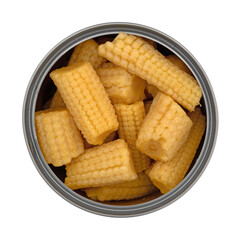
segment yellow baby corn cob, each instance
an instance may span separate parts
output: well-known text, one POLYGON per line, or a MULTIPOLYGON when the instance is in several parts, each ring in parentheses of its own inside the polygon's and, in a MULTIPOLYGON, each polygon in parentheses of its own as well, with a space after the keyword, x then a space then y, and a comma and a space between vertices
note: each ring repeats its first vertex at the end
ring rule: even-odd
POLYGON ((91 144, 98 145, 102 144, 105 138, 112 132, 118 130, 118 123, 113 106, 112 105, 105 90, 91 64, 86 62, 77 63, 70 66, 55 70, 50 75, 58 89, 62 97, 76 124, 83 134, 85 139, 91 144))
POLYGON ((107 42, 99 46, 98 50, 100 55, 107 58, 110 61, 117 65, 126 69, 130 72, 135 74, 155 86, 166 94, 171 96, 172 98, 190 111, 193 111, 196 105, 198 105, 202 94, 201 88, 199 86, 196 81, 194 81, 192 76, 181 70, 164 57, 161 53, 154 49, 155 48, 139 37, 120 32, 113 42, 107 42))
POLYGON ((120 104, 115 104, 114 106, 117 116, 119 124, 119 128, 118 130, 119 136, 120 138, 125 140, 127 143, 131 151, 132 157, 134 163, 135 169, 137 173, 141 172, 149 167, 151 161, 150 158, 145 155, 138 150, 137 149, 135 144, 137 138, 138 132, 143 121, 145 116, 145 110, 144 106, 143 101, 139 101, 135 103, 130 105, 120 104))
POLYGON ((144 173, 139 173, 137 179, 135 180, 130 181, 118 184, 111 185, 95 188, 90 188, 84 189, 88 197, 94 200, 104 201, 119 200, 127 200, 134 199, 145 196, 157 190, 150 180, 148 176, 144 173))
POLYGON ((51 101, 50 105, 50 109, 53 109, 59 107, 66 107, 62 97, 61 96, 58 90, 57 89, 51 101))
POLYGON ((71 159, 78 156, 84 152, 83 141, 79 130, 72 119, 70 114, 66 108, 59 108, 61 109, 39 111, 35 113, 35 124, 38 141, 44 157, 48 164, 52 164, 57 167, 65 164, 70 163, 71 159))
POLYGON ((103 63, 107 60, 105 59, 99 55, 98 50, 98 43, 97 43, 92 39, 90 39, 86 41, 81 43, 75 47, 74 52, 73 52, 69 61, 68 65, 72 65, 73 63, 84 62, 90 62, 95 70, 96 69, 103 63))
POLYGON ((102 68, 97 69, 97 73, 99 76, 101 81, 104 86, 107 93, 113 104, 120 103, 130 104, 135 102, 139 100, 143 100, 145 97, 144 90, 146 85, 145 81, 133 74, 128 73, 126 70, 119 67, 110 63, 105 63, 102 68))
POLYGON ((136 143, 137 148, 142 152, 149 156, 155 160, 170 161, 175 154, 185 142, 192 126, 192 122, 183 109, 170 97, 160 92, 159 92, 154 99, 150 109, 139 131, 138 137, 136 143))
POLYGON ((198 108, 193 112, 189 114, 189 115, 193 122, 193 126, 191 130, 190 134, 187 140, 171 161, 167 162, 155 162, 152 167, 148 174, 155 185, 160 189, 163 194, 171 190, 181 182, 188 170, 194 157, 199 145, 205 130, 205 117, 201 114, 201 110, 198 108))
POLYGON ((148 93, 152 95, 152 97, 155 97, 160 90, 158 88, 151 84, 147 84, 146 89, 148 93))
MULTIPOLYGON (((185 72, 189 74, 193 74, 191 72, 184 62, 179 58, 175 55, 168 55, 166 58, 170 61, 180 69, 185 72)), ((151 94, 154 98, 160 90, 158 88, 151 84, 147 84, 146 88, 149 94, 151 94)), ((196 81, 194 78, 193 81, 196 81)))
POLYGON ((145 113, 147 114, 148 113, 150 108, 153 101, 151 100, 147 100, 149 101, 144 101, 145 113))
POLYGON ((175 65, 179 67, 182 71, 184 71, 189 74, 191 75, 192 73, 185 63, 177 56, 172 54, 173 55, 169 55, 165 57, 175 65))
POLYGON ((65 180, 65 183, 69 188, 74 189, 103 186, 133 180, 137 178, 130 152, 127 145, 124 140, 120 139, 104 144, 100 146, 85 150, 85 153, 74 159, 66 167, 66 172, 67 176, 65 180))

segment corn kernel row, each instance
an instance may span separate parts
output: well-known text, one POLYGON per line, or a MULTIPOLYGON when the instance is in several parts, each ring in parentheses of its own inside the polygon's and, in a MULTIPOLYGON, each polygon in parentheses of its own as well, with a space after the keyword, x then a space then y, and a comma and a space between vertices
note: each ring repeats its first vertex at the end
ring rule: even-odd
POLYGON ((128 200, 143 197, 156 191, 155 187, 150 180, 148 176, 144 173, 139 173, 137 179, 123 183, 110 185, 101 187, 84 189, 88 197, 94 200, 104 201, 119 200, 128 200))
POLYGON ((160 190, 163 194, 169 191, 179 184, 183 179, 191 164, 199 145, 205 130, 205 118, 202 114, 200 108, 197 108, 194 112, 190 113, 189 112, 189 116, 193 122, 193 126, 190 133, 189 137, 185 143, 172 159, 168 162, 155 162, 151 168, 148 173, 152 181, 160 190))
POLYGON ((166 94, 171 96, 172 98, 190 111, 193 111, 196 105, 198 105, 202 94, 202 92, 199 86, 192 76, 181 70, 167 59, 152 46, 139 37, 120 32, 113 42, 107 42, 98 47, 99 54, 115 64, 126 69, 130 72, 135 74, 155 86, 166 94))
POLYGON ((125 140, 127 143, 131 151, 134 164, 136 172, 141 172, 149 167, 151 161, 149 157, 142 153, 137 149, 135 144, 140 127, 144 119, 145 115, 145 110, 144 106, 143 101, 139 101, 137 102, 129 105, 123 104, 115 104, 114 106, 117 116, 119 124, 119 128, 118 130, 119 136, 120 138, 125 140))
POLYGON ((127 145, 124 140, 120 139, 92 148, 86 150, 83 154, 78 157, 73 159, 71 163, 66 166, 66 172, 67 176, 65 180, 65 183, 69 188, 74 189, 103 186, 133 180, 137 178, 130 152, 127 145))
POLYGON ((88 143, 96 145, 102 144, 105 138, 112 132, 117 130, 119 125, 112 105, 103 86, 100 81, 98 76, 90 63, 84 62, 80 62, 67 67, 65 67, 53 71, 50 75, 58 89, 68 109, 75 120, 76 124, 83 134, 88 143))

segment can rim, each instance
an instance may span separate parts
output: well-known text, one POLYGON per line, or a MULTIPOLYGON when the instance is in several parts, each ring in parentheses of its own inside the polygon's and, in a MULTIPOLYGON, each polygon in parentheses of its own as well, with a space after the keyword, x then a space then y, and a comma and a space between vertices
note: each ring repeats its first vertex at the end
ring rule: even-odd
POLYGON ((114 22, 112 23, 104 23, 92 26, 76 32, 66 38, 51 49, 39 64, 35 70, 31 78, 26 91, 23 106, 23 130, 27 147, 33 162, 38 171, 43 178, 52 189, 67 201, 80 208, 90 212, 105 216, 120 217, 128 217, 146 214, 162 208, 170 204, 175 201, 188 191, 199 178, 207 166, 214 149, 216 141, 218 129, 218 111, 215 97, 209 79, 199 63, 187 49, 178 42, 166 34, 153 28, 138 24, 123 22, 114 22), (169 49, 181 58, 185 62, 196 78, 202 90, 206 108, 206 115, 207 121, 206 134, 202 149, 193 167, 181 183, 169 192, 161 196, 147 202, 134 205, 122 206, 110 205, 93 201, 82 196, 76 193, 70 189, 55 175, 46 162, 39 147, 36 134, 34 120, 35 106, 40 88, 47 74, 55 62, 69 50, 79 43, 91 38, 112 34, 116 34, 121 31, 141 36, 155 41, 169 49))

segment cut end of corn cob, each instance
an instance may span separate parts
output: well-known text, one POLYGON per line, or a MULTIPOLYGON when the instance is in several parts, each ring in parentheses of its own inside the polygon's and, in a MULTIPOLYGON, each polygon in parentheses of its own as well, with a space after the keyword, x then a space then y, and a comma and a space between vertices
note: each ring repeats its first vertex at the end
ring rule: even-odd
POLYGON ((115 104, 114 106, 117 116, 119 123, 119 127, 118 131, 119 135, 120 138, 125 140, 129 146, 136 171, 137 172, 141 172, 149 167, 151 161, 149 157, 139 151, 136 147, 135 142, 136 144, 137 135, 145 116, 145 110, 144 106, 143 101, 139 101, 137 102, 129 105, 123 104, 115 104))
POLYGON ((118 184, 115 184, 102 187, 94 188, 89 188, 84 190, 89 198, 93 199, 94 200, 104 201, 119 200, 128 200, 143 197, 156 191, 157 190, 150 180, 148 176, 144 173, 140 173, 139 175, 138 173, 138 178, 134 180, 118 184))
POLYGON ((205 118, 202 114, 200 108, 196 108, 195 112, 189 113, 189 116, 193 122, 193 126, 186 142, 176 154, 169 162, 155 162, 151 168, 147 173, 150 177, 155 186, 158 187, 163 194, 171 190, 175 187, 182 181, 190 166, 195 155, 205 130, 206 123, 205 122, 205 118))
POLYGON ((50 75, 58 89, 62 97, 76 124, 83 134, 86 140, 91 144, 98 145, 102 144, 105 138, 112 132, 118 130, 118 121, 113 107, 104 88, 91 64, 86 62, 82 62, 80 63, 76 63, 70 66, 55 70, 50 75))
POLYGON ((100 56, 98 52, 98 43, 97 43, 92 39, 90 39, 86 41, 81 43, 75 47, 74 52, 73 52, 69 61, 68 65, 72 65, 73 63, 84 62, 90 62, 92 65, 94 69, 96 69, 104 62, 106 62, 106 59, 100 56))
POLYGON ((79 155, 84 152, 83 141, 79 130, 72 119, 67 109, 63 108, 52 110, 47 110, 36 112, 35 117, 35 123, 38 140, 42 153, 48 164, 52 164, 57 167, 69 163, 73 157, 77 157, 79 155))
POLYGON ((161 53, 154 49, 154 47, 147 43, 142 38, 124 33, 120 32, 113 42, 107 42, 99 46, 98 50, 100 55, 106 58, 110 61, 119 66, 126 69, 130 72, 135 74, 149 83, 155 86, 166 94, 170 96, 184 107, 190 111, 193 111, 196 105, 198 105, 202 95, 201 89, 193 77, 181 70, 164 57, 161 53))
POLYGON ((107 93, 113 104, 121 103, 130 104, 140 100, 143 100, 145 97, 144 91, 146 84, 146 82, 140 78, 133 74, 128 73, 126 70, 119 67, 111 63, 106 63, 102 65, 102 67, 97 70, 97 74, 99 75, 101 81, 104 86, 107 93))
POLYGON ((167 161, 171 160, 175 153, 179 150, 186 140, 192 126, 192 122, 183 109, 170 97, 160 92, 159 92, 154 99, 150 109, 139 131, 138 137, 136 143, 137 148, 142 152, 149 156, 155 160, 163 161, 167 161))
POLYGON ((57 89, 51 101, 50 105, 50 109, 52 109, 60 107, 66 107, 62 97, 61 96, 58 90, 57 89))
POLYGON ((137 178, 130 152, 127 145, 125 141, 121 139, 119 139, 105 144, 104 145, 88 149, 83 154, 78 157, 73 159, 70 164, 66 165, 66 172, 67 176, 65 180, 65 183, 69 188, 74 189, 103 186, 107 185, 120 183, 133 180, 137 178))

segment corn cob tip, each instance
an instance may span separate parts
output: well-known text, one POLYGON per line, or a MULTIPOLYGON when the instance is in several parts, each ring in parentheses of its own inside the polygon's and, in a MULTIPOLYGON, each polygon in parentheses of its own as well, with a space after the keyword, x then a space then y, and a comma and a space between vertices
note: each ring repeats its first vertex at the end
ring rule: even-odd
POLYGON ((190 111, 193 111, 196 105, 198 105, 202 95, 202 91, 197 82, 192 76, 183 71, 168 60, 161 53, 154 49, 154 47, 147 43, 141 38, 136 36, 120 32, 112 42, 107 42, 99 46, 98 50, 99 54, 115 64, 123 68, 145 80, 159 89, 166 94, 172 97, 177 102, 190 111))

